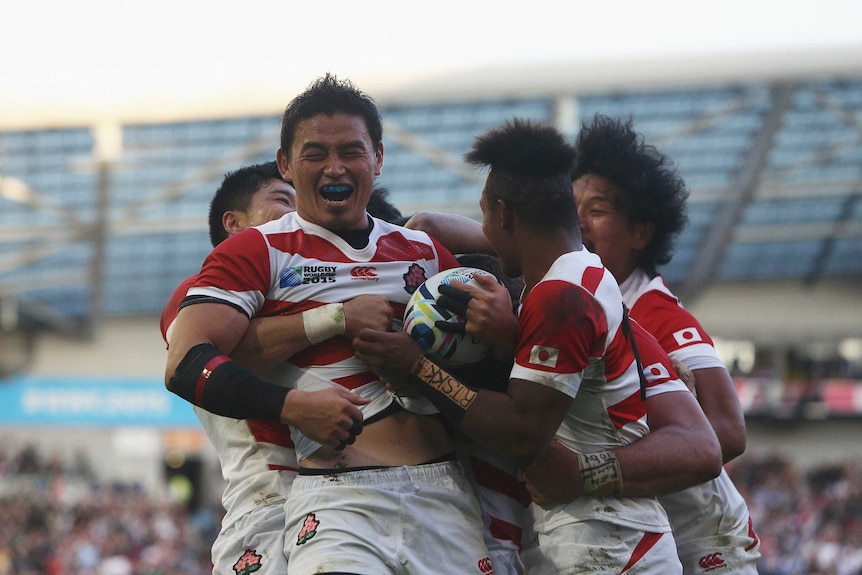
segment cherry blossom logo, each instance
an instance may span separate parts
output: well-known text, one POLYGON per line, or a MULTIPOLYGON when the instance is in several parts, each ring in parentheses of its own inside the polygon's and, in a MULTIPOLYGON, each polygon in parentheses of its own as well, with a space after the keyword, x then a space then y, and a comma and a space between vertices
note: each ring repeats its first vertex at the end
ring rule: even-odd
POLYGON ((247 549, 233 566, 233 571, 238 575, 248 575, 257 571, 263 566, 261 562, 262 556, 256 553, 256 550, 247 549))
POLYGON ((319 524, 314 513, 309 513, 306 517, 303 526, 298 535, 296 546, 301 545, 305 543, 316 535, 319 524))
POLYGON ((407 293, 412 295, 425 281, 427 278, 425 271, 420 265, 413 263, 405 274, 401 275, 405 279, 405 284, 404 288, 407 293))

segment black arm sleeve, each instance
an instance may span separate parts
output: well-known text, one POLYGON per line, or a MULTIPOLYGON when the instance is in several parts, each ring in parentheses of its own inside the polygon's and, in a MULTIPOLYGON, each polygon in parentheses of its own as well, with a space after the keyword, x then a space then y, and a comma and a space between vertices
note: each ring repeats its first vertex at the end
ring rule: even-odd
POLYGON ((192 403, 214 414, 237 419, 253 419, 280 422, 284 399, 290 389, 264 381, 253 374, 237 362, 224 355, 211 344, 203 343, 192 347, 180 363, 167 385, 170 391, 192 403))

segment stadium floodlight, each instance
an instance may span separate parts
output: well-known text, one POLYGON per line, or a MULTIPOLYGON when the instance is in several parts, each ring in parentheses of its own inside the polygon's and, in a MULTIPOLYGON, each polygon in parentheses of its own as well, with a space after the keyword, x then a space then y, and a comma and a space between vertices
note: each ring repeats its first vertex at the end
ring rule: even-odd
POLYGON ((31 205, 35 203, 35 196, 33 190, 24 182, 17 178, 0 175, 0 196, 13 202, 31 205))

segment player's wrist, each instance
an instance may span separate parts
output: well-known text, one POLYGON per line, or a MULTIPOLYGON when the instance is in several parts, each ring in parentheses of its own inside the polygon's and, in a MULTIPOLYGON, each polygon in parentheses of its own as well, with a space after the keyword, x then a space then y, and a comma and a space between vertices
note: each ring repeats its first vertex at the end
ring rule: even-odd
POLYGON ((623 483, 620 466, 617 457, 611 450, 602 452, 585 454, 577 453, 580 471, 580 477, 584 494, 595 496, 607 496, 618 495, 622 493, 623 483))
POLYGON ((305 332, 307 338, 313 345, 339 335, 344 335, 346 328, 346 324, 343 303, 330 303, 307 310, 302 313, 303 324, 305 332))
POLYGON ((460 382, 424 355, 418 358, 411 369, 408 378, 417 384, 424 394, 440 412, 445 417, 459 428, 467 411, 477 396, 477 391, 460 382))

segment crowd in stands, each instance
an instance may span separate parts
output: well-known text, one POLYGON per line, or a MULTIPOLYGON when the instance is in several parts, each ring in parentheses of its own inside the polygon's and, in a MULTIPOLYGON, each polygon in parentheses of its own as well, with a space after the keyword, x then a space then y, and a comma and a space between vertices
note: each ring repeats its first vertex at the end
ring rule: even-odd
MULTIPOLYGON (((85 459, 76 459, 72 464, 45 457, 30 446, 11 451, 0 449, 0 575, 201 575, 210 573, 209 547, 218 529, 219 510, 205 509, 192 513, 184 504, 147 493, 138 486, 101 481, 95 477, 85 459)), ((862 463, 855 461, 813 467, 804 471, 781 456, 757 458, 743 456, 728 467, 729 473, 747 501, 761 544, 762 558, 759 564, 760 575, 862 575, 862 463)))
POLYGON ((212 513, 192 514, 183 503, 152 496, 138 486, 101 481, 92 473, 86 460, 80 459, 71 465, 43 456, 30 446, 14 452, 0 451, 0 575, 200 575, 212 573, 208 547, 214 538, 218 520, 212 513))

